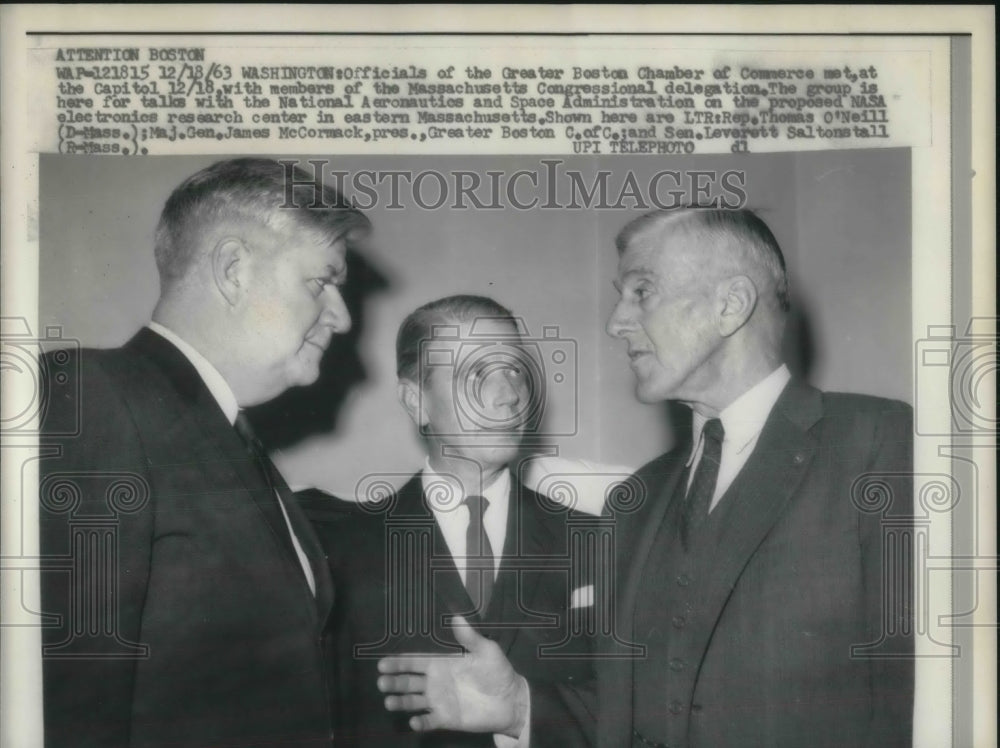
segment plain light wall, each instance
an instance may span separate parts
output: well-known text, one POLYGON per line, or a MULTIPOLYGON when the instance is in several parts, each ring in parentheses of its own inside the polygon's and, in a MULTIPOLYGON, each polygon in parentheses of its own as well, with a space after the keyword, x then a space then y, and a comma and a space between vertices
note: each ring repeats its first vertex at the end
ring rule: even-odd
MULTIPOLYGON (((399 323, 417 305, 454 292, 491 295, 523 318, 532 336, 540 336, 543 326, 558 326, 560 339, 574 341, 578 353, 576 434, 554 440, 562 455, 637 467, 669 446, 672 433, 664 409, 638 404, 623 345, 603 332, 616 297, 612 284, 618 259, 612 242, 620 227, 644 210, 580 209, 425 210, 410 203, 404 210, 389 209, 384 202, 367 212, 375 227, 366 259, 385 277, 388 286, 367 300, 358 351, 366 378, 348 393, 333 431, 304 438, 275 457, 292 486, 317 486, 349 498, 364 475, 387 472, 395 484, 422 464, 423 454, 414 429, 396 400, 394 342, 399 323)), ((629 169, 641 185, 662 170, 743 170, 748 202, 771 227, 784 251, 808 349, 812 351, 811 381, 825 389, 871 393, 911 401, 910 160, 906 149, 697 157, 561 157, 563 171, 579 170, 589 184, 598 170, 612 171, 615 185, 629 169)), ((96 347, 118 346, 149 319, 159 289, 151 250, 153 230, 167 195, 185 177, 218 159, 210 157, 99 158, 43 155, 40 160, 40 325, 61 325, 64 335, 96 347)), ((330 168, 351 172, 360 169, 545 172, 538 157, 329 157, 330 168)), ((566 423, 572 399, 557 398, 555 420, 566 423)))

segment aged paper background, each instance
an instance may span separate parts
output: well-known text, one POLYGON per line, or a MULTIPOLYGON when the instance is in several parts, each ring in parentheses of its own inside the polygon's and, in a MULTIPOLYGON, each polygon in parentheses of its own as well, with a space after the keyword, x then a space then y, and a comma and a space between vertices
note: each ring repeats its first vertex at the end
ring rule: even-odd
MULTIPOLYGON (((3 7, 3 306, 4 328, 2 745, 39 745, 41 684, 38 645, 37 543, 34 538, 35 445, 23 405, 31 402, 35 378, 22 368, 25 339, 44 339, 52 327, 86 345, 116 345, 145 320, 157 288, 147 243, 161 200, 180 179, 223 154, 255 153, 325 159, 346 171, 366 168, 455 171, 538 169, 539 158, 557 156, 582 173, 649 169, 655 157, 680 170, 741 168, 747 171, 749 201, 774 225, 809 307, 818 355, 810 374, 821 387, 871 392, 906 400, 917 410, 916 467, 933 506, 926 557, 916 559, 927 597, 919 643, 916 745, 995 745, 995 401, 995 346, 995 316, 994 38, 992 8, 532 7, 282 8, 206 6, 195 13, 166 6, 14 7, 3 7), (746 59, 774 67, 779 59, 831 66, 859 58, 878 62, 886 90, 896 94, 894 136, 875 152, 800 142, 759 149, 744 161, 720 156, 574 155, 563 142, 437 139, 404 148, 386 143, 306 139, 210 143, 157 142, 147 158, 125 160, 57 154, 63 141, 54 120, 51 54, 56 47, 124 46, 204 47, 231 64, 351 64, 421 64, 433 72, 461 59, 524 68, 541 65, 634 65, 654 59, 702 68, 746 59), (973 356, 957 430, 949 402, 952 378, 940 376, 933 357, 943 349, 973 356), (879 258, 849 252, 867 242, 894 252, 879 258), (933 497, 938 476, 947 478, 952 497, 933 497), (100 32, 158 32, 172 36, 111 36, 100 32), (847 225, 829 216, 853 215, 847 225), (183 36, 212 30, 220 36, 183 36)), ((525 315, 532 331, 553 322, 576 343, 589 378, 579 378, 578 427, 561 445, 566 455, 636 466, 667 446, 663 414, 634 403, 619 352, 600 331, 610 300, 610 239, 631 213, 571 211, 537 224, 509 209, 489 219, 472 211, 451 215, 445 231, 438 213, 413 207, 412 195, 406 210, 373 209, 378 242, 374 259, 389 281, 368 306, 359 346, 365 377, 330 431, 288 444, 277 459, 291 481, 348 496, 364 475, 380 470, 402 475, 416 466, 418 451, 394 405, 384 363, 398 319, 420 301, 459 289, 495 293, 525 315), (401 433, 398 457, 389 464, 372 457, 371 445, 401 433), (556 277, 576 256, 581 265, 552 285, 525 282, 525 275, 556 277), (427 268, 449 266, 451 286, 427 268), (627 424, 628 437, 606 437, 627 424)))

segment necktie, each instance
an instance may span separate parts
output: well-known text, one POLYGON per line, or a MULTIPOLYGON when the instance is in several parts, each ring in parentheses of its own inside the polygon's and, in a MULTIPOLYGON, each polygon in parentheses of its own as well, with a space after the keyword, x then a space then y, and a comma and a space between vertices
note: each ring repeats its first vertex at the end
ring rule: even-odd
POLYGON ((284 484, 278 477, 277 470, 255 432, 245 412, 240 410, 233 426, 243 440, 251 457, 263 476, 272 496, 278 504, 283 524, 287 531, 286 539, 290 538, 293 550, 301 566, 307 582, 314 595, 316 590, 315 579, 308 557, 305 553, 295 532, 282 498, 279 486, 284 484))
POLYGON ((721 421, 716 418, 707 421, 703 429, 703 448, 701 458, 696 468, 685 502, 681 527, 681 536, 685 549, 689 544, 689 540, 707 518, 715 490, 719 470, 724 432, 721 421))
POLYGON ((272 463, 263 445, 257 437, 245 411, 239 410, 234 425, 235 429, 243 440, 250 455, 270 488, 274 489, 274 477, 272 473, 272 463))
POLYGON ((489 504, 488 500, 481 496, 469 496, 465 500, 470 516, 466 539, 466 572, 465 585, 471 599, 480 613, 484 613, 489 603, 494 585, 494 554, 488 537, 485 532, 483 518, 489 504))

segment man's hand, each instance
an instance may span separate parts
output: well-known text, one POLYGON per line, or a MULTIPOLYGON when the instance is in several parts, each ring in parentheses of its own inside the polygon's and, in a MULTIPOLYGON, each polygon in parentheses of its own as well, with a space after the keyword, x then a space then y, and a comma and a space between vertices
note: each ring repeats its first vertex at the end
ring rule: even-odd
POLYGON ((500 734, 518 738, 526 727, 529 699, 528 685, 525 679, 517 674, 496 643, 481 636, 461 617, 455 616, 455 638, 467 651, 461 658, 424 655, 406 655, 384 658, 378 662, 379 672, 383 674, 378 680, 378 688, 387 695, 384 706, 390 711, 425 712, 411 717, 409 724, 416 731, 443 729, 500 734))

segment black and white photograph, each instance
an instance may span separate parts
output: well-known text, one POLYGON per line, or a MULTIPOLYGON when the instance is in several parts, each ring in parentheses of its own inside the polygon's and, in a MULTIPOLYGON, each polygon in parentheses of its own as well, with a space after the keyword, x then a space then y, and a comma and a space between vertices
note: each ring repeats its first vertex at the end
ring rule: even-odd
MULTIPOLYGON (((995 745, 995 486, 995 300, 986 291, 995 258, 981 251, 983 190, 995 185, 967 71, 983 56, 969 35, 847 37, 831 20, 826 33, 722 37, 657 27, 620 49, 626 28, 505 36, 425 35, 358 22, 340 34, 299 28, 300 8, 268 34, 136 33, 137 26, 56 30, 18 10, 20 64, 32 80, 15 142, 4 95, 4 162, 16 176, 4 191, 3 430, 3 746, 714 746, 995 745)), ((966 7, 963 22, 990 14, 966 7)))

